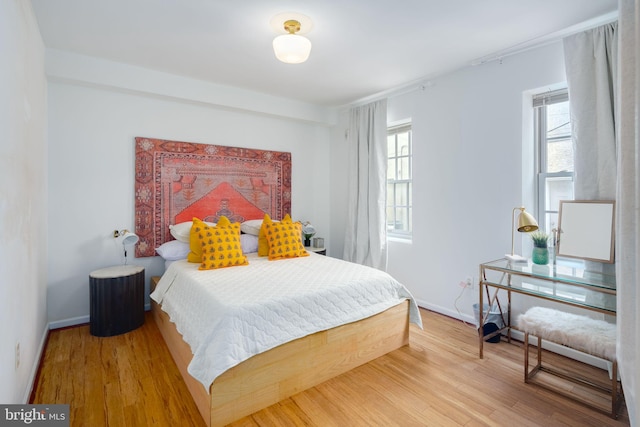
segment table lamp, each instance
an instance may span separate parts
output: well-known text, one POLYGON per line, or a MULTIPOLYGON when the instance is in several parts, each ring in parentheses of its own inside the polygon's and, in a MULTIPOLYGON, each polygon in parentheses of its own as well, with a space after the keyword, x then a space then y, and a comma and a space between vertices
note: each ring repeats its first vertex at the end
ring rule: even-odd
POLYGON ((516 210, 520 210, 520 214, 518 216, 518 224, 517 228, 518 232, 531 232, 536 230, 539 228, 537 222, 533 216, 526 212, 525 207, 514 207, 512 213, 512 227, 511 225, 512 236, 511 243, 512 241, 511 251, 510 255, 505 255, 505 258, 511 261, 521 262, 527 259, 519 255, 514 255, 515 220, 515 214, 516 210))

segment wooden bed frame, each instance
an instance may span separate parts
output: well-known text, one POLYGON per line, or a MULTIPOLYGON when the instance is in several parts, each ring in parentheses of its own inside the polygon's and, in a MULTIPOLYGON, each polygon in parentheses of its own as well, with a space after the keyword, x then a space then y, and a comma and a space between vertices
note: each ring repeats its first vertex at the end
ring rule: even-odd
MULTIPOLYGON (((216 378, 208 393, 200 382, 188 374, 187 367, 192 358, 191 350, 161 307, 152 300, 152 312, 157 325, 206 424, 211 427, 226 425, 352 369, 409 343, 409 301, 404 302, 372 317, 300 338, 255 356, 235 366, 216 378)), ((152 291, 160 278, 151 277, 151 287, 152 291)))

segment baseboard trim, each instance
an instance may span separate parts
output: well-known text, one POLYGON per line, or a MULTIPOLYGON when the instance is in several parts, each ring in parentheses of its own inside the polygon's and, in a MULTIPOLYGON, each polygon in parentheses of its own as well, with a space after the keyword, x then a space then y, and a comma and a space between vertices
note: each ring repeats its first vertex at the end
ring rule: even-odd
POLYGON ((22 401, 24 404, 28 404, 31 400, 32 395, 34 390, 35 382, 37 378, 46 346, 47 341, 50 328, 49 329, 49 324, 46 324, 41 338, 36 357, 33 364, 31 368, 29 379, 27 383, 27 387, 24 395, 22 401))
POLYGON ((73 318, 65 319, 57 321, 49 322, 49 330, 79 325, 86 324, 90 322, 90 318, 89 314, 84 316, 81 316, 73 318))
POLYGON ((452 318, 462 321, 476 327, 476 322, 473 316, 466 315, 461 313, 461 312, 437 305, 431 304, 425 301, 419 300, 416 299, 416 303, 421 307, 434 312, 445 315, 452 318))
MULTIPOLYGON (((564 346, 549 342, 543 340, 543 349, 559 354, 604 370, 609 370, 611 365, 607 361, 569 348, 564 346)), ((464 322, 473 325, 475 328, 477 324, 475 318, 472 316, 462 314, 454 310, 440 306, 427 303, 426 301, 416 300, 418 305, 426 309, 464 322)), ((523 342, 525 334, 520 331, 512 329, 511 335, 513 339, 523 342)), ((485 344, 486 347, 491 344, 485 344)))
MULTIPOLYGON (((84 316, 80 316, 72 318, 49 322, 49 329, 58 329, 73 326, 81 325, 90 323, 90 315, 86 315, 84 316)), ((149 312, 151 308, 151 303, 146 303, 144 310, 149 312)))

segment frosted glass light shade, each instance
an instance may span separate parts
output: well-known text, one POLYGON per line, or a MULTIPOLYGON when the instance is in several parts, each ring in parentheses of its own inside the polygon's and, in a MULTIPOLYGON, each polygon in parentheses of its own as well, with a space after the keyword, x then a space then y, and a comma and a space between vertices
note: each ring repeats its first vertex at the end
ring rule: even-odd
POLYGON ((308 59, 311 49, 311 42, 305 37, 293 34, 284 34, 276 37, 273 41, 273 46, 276 58, 283 62, 293 64, 303 63, 308 59))
POLYGON ((137 243, 139 241, 139 237, 135 234, 127 231, 123 236, 123 238, 122 242, 123 246, 133 245, 137 243))

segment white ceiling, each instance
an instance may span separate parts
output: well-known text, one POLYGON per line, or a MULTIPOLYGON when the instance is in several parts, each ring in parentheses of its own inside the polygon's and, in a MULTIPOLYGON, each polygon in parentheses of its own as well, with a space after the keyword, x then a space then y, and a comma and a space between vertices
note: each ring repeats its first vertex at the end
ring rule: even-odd
POLYGON ((398 87, 460 68, 480 58, 546 39, 587 22, 597 22, 601 17, 615 15, 618 0, 386 0, 43 0, 31 0, 46 47, 102 58, 325 106, 341 106, 398 87), (277 32, 269 23, 276 14, 290 11, 305 14, 313 20, 313 28, 307 35, 313 46, 309 61, 296 65, 284 64, 275 59, 271 44, 277 32))

